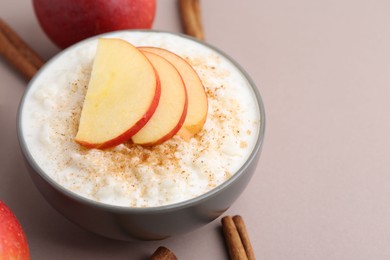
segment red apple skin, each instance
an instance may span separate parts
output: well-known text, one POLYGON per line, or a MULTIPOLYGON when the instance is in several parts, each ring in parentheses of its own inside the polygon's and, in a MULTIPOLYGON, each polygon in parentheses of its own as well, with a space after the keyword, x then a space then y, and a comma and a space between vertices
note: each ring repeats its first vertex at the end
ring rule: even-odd
MULTIPOLYGON (((161 137, 157 140, 151 142, 145 143, 140 144, 145 147, 157 145, 161 144, 166 141, 168 140, 178 133, 178 132, 182 127, 186 118, 188 109, 188 94, 183 80, 176 68, 168 61, 164 58, 157 54, 146 51, 141 50, 146 56, 149 59, 148 54, 150 55, 157 56, 164 60, 165 60, 173 66, 174 70, 176 70, 180 78, 181 82, 182 83, 185 97, 185 101, 182 113, 176 126, 163 136, 161 137)), ((159 74, 159 70, 155 68, 157 74, 159 74)), ((153 61, 152 64, 153 66, 153 61)))
POLYGON ((186 117, 188 106, 188 102, 186 102, 185 105, 182 115, 179 122, 175 128, 169 133, 163 137, 155 143, 151 144, 146 144, 143 146, 148 146, 161 144, 166 141, 173 137, 174 135, 178 133, 178 132, 181 128, 182 127, 186 117))
POLYGON ((65 48, 77 42, 89 37, 106 32, 125 29, 150 29, 153 23, 156 11, 156 0, 53 0, 33 0, 33 5, 35 13, 42 28, 49 38, 60 48, 65 48))
POLYGON ((130 138, 134 135, 145 126, 156 110, 158 106, 161 94, 161 86, 157 72, 155 71, 157 78, 156 86, 156 90, 155 95, 148 110, 139 121, 126 131, 120 135, 115 138, 108 141, 104 143, 98 144, 93 144, 77 140, 77 144, 78 143, 86 148, 93 149, 93 148, 98 149, 105 149, 114 147, 123 143, 130 140, 130 138))
MULTIPOLYGON (((158 145, 163 143, 171 138, 176 134, 178 133, 178 132, 181 128, 182 127, 186 117, 188 108, 188 102, 186 102, 184 108, 183 112, 179 121, 177 125, 168 133, 157 141, 152 143, 146 143, 141 145, 146 147, 149 146, 151 146, 158 145)), ((186 91, 186 95, 187 97, 187 93, 186 91)))
POLYGON ((26 236, 23 230, 21 225, 14 214, 10 209, 4 202, 0 201, 0 259, 30 260, 29 250, 27 241, 26 236))

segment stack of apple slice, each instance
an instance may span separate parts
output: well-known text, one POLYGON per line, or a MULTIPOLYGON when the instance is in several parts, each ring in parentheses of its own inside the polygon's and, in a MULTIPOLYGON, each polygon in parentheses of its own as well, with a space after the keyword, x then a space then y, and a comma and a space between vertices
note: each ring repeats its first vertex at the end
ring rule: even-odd
POLYGON ((188 140, 203 128, 207 115, 207 97, 200 78, 190 64, 176 54, 164 49, 152 47, 136 47, 124 40, 103 38, 98 40, 98 46, 86 95, 81 113, 78 132, 75 138, 76 142, 88 148, 98 148, 103 149, 115 146, 130 140, 134 143, 147 146, 160 144, 178 133, 183 139, 188 140))

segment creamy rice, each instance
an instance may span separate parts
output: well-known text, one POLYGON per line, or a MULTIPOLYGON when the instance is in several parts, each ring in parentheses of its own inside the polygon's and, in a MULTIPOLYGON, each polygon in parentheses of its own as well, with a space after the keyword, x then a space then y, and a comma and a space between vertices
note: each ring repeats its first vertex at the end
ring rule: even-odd
POLYGON ((204 128, 188 142, 176 136, 162 144, 148 148, 128 143, 106 150, 86 149, 74 142, 83 101, 91 70, 97 44, 97 40, 85 42, 67 51, 48 65, 45 72, 36 79, 27 93, 22 113, 22 131, 29 151, 36 162, 49 176, 61 185, 82 196, 107 204, 134 207, 148 207, 166 205, 186 200, 200 195, 216 187, 231 177, 242 165, 248 157, 256 142, 260 126, 260 117, 255 96, 246 78, 225 58, 213 50, 193 41, 167 33, 121 32, 109 36, 127 40, 135 46, 153 46, 165 48, 172 51, 186 59, 198 73, 205 87, 208 96, 209 112, 204 128))

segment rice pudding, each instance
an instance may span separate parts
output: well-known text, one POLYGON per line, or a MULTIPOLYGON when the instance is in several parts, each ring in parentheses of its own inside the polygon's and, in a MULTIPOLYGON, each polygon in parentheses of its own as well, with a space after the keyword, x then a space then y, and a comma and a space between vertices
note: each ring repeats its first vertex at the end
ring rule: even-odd
POLYGON ((149 147, 138 146, 129 142, 104 150, 84 148, 75 142, 74 138, 77 132, 80 115, 91 71, 98 39, 81 43, 73 48, 65 50, 65 54, 46 65, 46 72, 34 81, 25 97, 21 121, 22 134, 25 140, 28 152, 43 171, 62 186, 81 196, 106 204, 130 207, 152 207, 172 204, 196 197, 216 187, 231 177, 244 163, 253 149, 259 134, 260 124, 260 114, 255 96, 246 77, 229 61, 213 49, 186 38, 167 33, 140 32, 119 32, 108 36, 123 39, 136 46, 152 46, 164 48, 173 52, 187 60, 200 76, 208 97, 208 114, 206 122, 202 130, 187 142, 177 135, 160 145, 149 147))

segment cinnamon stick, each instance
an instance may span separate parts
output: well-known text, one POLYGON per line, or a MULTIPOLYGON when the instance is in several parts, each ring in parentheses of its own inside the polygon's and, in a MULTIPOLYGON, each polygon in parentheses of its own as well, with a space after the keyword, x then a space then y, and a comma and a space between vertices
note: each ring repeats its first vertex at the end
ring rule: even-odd
POLYGON ((161 246, 157 248, 157 249, 153 254, 150 259, 151 260, 177 260, 177 258, 173 252, 167 248, 162 246, 161 246))
POLYGON ((231 260, 248 260, 245 250, 238 232, 231 216, 226 216, 221 219, 223 231, 228 250, 231 260))
POLYGON ((7 60, 28 80, 30 80, 44 63, 44 60, 36 53, 19 37, 15 31, 13 31, 0 17, 0 53, 7 60))
POLYGON ((233 217, 233 221, 237 230, 244 248, 247 256, 248 260, 255 260, 255 256, 254 253, 245 224, 242 217, 239 215, 237 215, 233 217))
POLYGON ((185 33, 196 38, 200 40, 204 40, 204 34, 201 16, 200 0, 179 0, 179 7, 184 33, 185 33))

